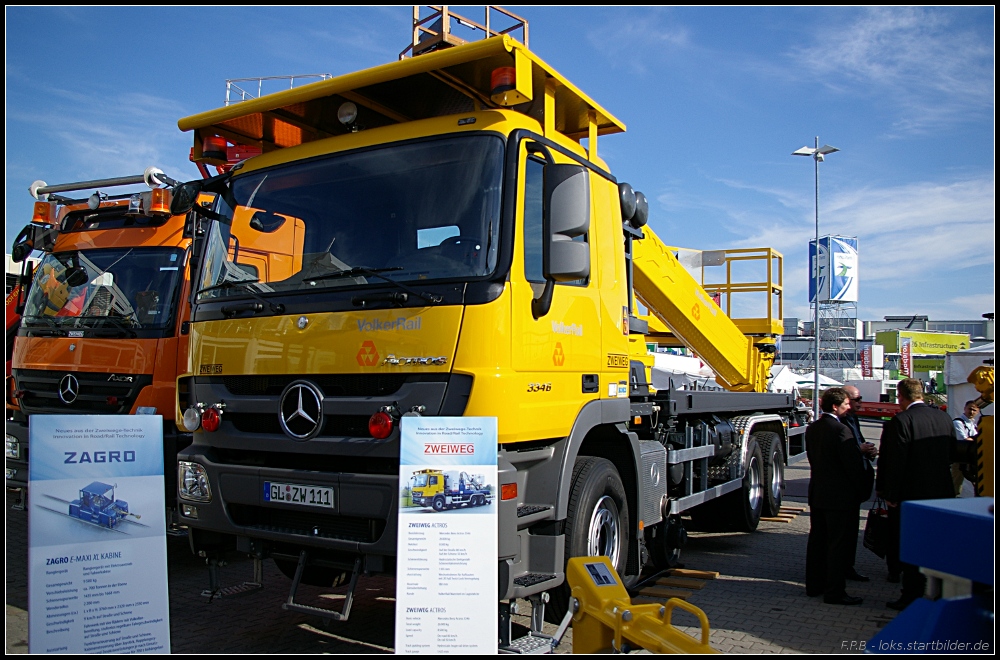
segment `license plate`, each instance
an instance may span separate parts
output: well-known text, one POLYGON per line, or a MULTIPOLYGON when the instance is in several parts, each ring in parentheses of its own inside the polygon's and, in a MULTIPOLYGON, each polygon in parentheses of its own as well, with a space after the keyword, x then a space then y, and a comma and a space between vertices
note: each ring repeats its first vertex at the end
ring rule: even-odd
POLYGON ((308 506, 314 506, 328 508, 334 508, 334 488, 327 487, 271 482, 264 482, 264 500, 268 502, 281 503, 291 503, 308 506))

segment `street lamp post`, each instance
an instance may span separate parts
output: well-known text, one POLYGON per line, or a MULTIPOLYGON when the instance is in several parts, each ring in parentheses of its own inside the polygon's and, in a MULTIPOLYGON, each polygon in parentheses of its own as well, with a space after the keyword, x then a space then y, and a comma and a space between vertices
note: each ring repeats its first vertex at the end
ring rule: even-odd
POLYGON ((818 419, 820 414, 819 403, 820 351, 820 331, 819 308, 820 295, 819 286, 819 173, 818 164, 824 160, 826 155, 840 150, 829 145, 819 146, 819 137, 815 136, 815 147, 805 146, 793 152, 792 155, 813 157, 815 168, 815 257, 811 270, 815 290, 814 315, 815 358, 814 373, 814 389, 813 402, 814 418, 818 419))

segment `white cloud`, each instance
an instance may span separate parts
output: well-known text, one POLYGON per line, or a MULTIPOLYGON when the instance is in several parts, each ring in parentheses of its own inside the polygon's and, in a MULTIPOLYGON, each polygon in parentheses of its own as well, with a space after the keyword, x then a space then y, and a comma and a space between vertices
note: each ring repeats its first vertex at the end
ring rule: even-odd
MULTIPOLYGON (((186 158, 191 136, 180 132, 176 126, 177 118, 185 114, 182 104, 173 100, 135 92, 78 92, 36 84, 33 88, 44 111, 9 111, 7 117, 10 130, 27 130, 42 136, 60 158, 56 159, 47 158, 40 176, 49 179, 79 180, 136 174, 153 165, 178 178, 189 178, 196 172, 186 158)), ((39 171, 39 165, 32 163, 8 163, 19 171, 39 171)))
POLYGON ((813 41, 816 45, 795 50, 788 56, 830 88, 862 92, 879 97, 880 102, 898 108, 895 128, 898 133, 926 132, 932 128, 958 121, 991 116, 994 105, 994 50, 987 34, 954 25, 958 10, 923 7, 868 8, 859 18, 845 25, 824 24, 816 30, 813 41))
POLYGON ((691 46, 689 31, 675 22, 668 24, 654 14, 644 13, 640 16, 624 16, 618 13, 613 21, 601 21, 601 28, 588 31, 587 40, 591 47, 604 55, 611 66, 618 68, 627 68, 640 75, 647 73, 646 57, 663 56, 674 50, 691 46))
MULTIPOLYGON (((960 310, 982 309, 980 290, 993 289, 993 281, 964 281, 962 270, 995 265, 995 183, 992 177, 979 177, 959 181, 917 183, 886 188, 865 188, 832 194, 821 203, 820 235, 839 234, 858 237, 861 286, 889 287, 905 272, 914 290, 900 292, 901 312, 913 312, 915 292, 935 278, 955 280, 955 292, 975 292, 967 301, 941 300, 932 304, 955 315, 960 310)), ((786 302, 804 301, 807 278, 806 247, 815 234, 812 204, 801 204, 801 220, 771 220, 738 242, 742 246, 772 246, 785 254, 786 302)), ((795 199, 779 191, 774 194, 786 199, 795 199)))

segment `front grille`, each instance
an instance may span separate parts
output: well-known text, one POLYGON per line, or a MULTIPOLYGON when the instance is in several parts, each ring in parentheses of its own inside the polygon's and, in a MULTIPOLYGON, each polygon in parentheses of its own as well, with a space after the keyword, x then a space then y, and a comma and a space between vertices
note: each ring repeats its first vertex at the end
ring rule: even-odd
POLYGON ((317 453, 307 453, 214 448, 214 460, 220 464, 292 470, 302 470, 328 473, 386 475, 399 476, 399 459, 364 456, 348 456, 317 453))
POLYGON ((233 395, 242 396, 280 395, 288 384, 296 380, 308 380, 318 385, 326 397, 359 396, 383 396, 396 393, 411 376, 407 374, 343 374, 325 375, 316 374, 310 375, 258 376, 225 376, 220 379, 225 388, 233 395))
MULTIPOLYGON (((225 421, 231 422, 240 433, 264 434, 283 434, 278 418, 277 413, 229 413, 224 416, 225 421)), ((350 437, 372 437, 368 427, 369 415, 326 415, 323 429, 321 435, 327 437, 331 436, 350 437)))
POLYGON ((271 532, 300 535, 315 538, 333 539, 369 543, 377 542, 386 528, 386 521, 379 519, 348 517, 315 512, 235 504, 230 504, 228 508, 230 516, 236 525, 271 532))
POLYGON ((67 414, 128 414, 141 389, 152 382, 152 377, 147 375, 114 374, 120 377, 132 377, 132 382, 116 382, 108 380, 113 374, 104 373, 72 372, 79 382, 78 396, 72 404, 65 404, 58 396, 59 382, 69 372, 40 370, 14 370, 18 388, 24 391, 21 401, 21 408, 28 414, 44 413, 67 414), (109 397, 116 397, 116 403, 108 403, 109 397))

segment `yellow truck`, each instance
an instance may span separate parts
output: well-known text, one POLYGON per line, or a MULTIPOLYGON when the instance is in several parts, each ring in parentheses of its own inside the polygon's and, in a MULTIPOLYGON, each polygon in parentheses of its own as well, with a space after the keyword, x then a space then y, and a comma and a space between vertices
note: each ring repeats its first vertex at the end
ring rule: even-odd
MULTIPOLYGON (((178 127, 194 134, 194 158, 214 162, 202 145, 217 137, 259 147, 263 153, 217 178, 180 185, 172 198, 179 213, 204 189, 218 194, 192 301, 190 371, 179 404, 194 441, 179 454, 179 496, 193 549, 213 562, 232 552, 273 559, 293 581, 286 608, 342 620, 345 614, 298 604, 294 599, 299 582, 330 585, 348 573, 393 574, 396 556, 401 416, 490 416, 498 418, 498 604, 503 621, 515 599, 528 598, 556 622, 567 612, 566 560, 574 556, 608 555, 627 585, 647 564, 668 565, 684 543, 687 516, 752 532, 763 512, 775 512, 781 500, 784 464, 804 454, 802 421, 790 395, 764 393, 781 323, 781 256, 770 250, 705 252, 704 266, 758 258, 766 270, 758 283, 693 277, 647 225, 646 197, 615 177, 598 154, 598 143, 625 130, 624 124, 509 34, 490 34, 482 40, 451 46, 445 38, 413 57, 184 118, 178 127), (232 283, 226 269, 206 270, 231 255, 230 221, 250 208, 274 222, 295 220, 306 227, 299 269, 289 277, 232 283), (648 342, 689 347, 711 366, 727 391, 650 389, 648 342), (758 317, 733 320, 727 312, 732 296, 753 289, 767 301, 758 317), (272 492, 296 492, 295 501, 270 498, 272 492)), ((517 644, 501 626, 501 647, 517 644)))
POLYGON ((494 495, 489 485, 485 484, 482 475, 470 475, 466 472, 427 469, 414 472, 410 480, 410 497, 413 505, 430 508, 439 512, 464 506, 469 507, 480 507, 492 503, 494 495))

